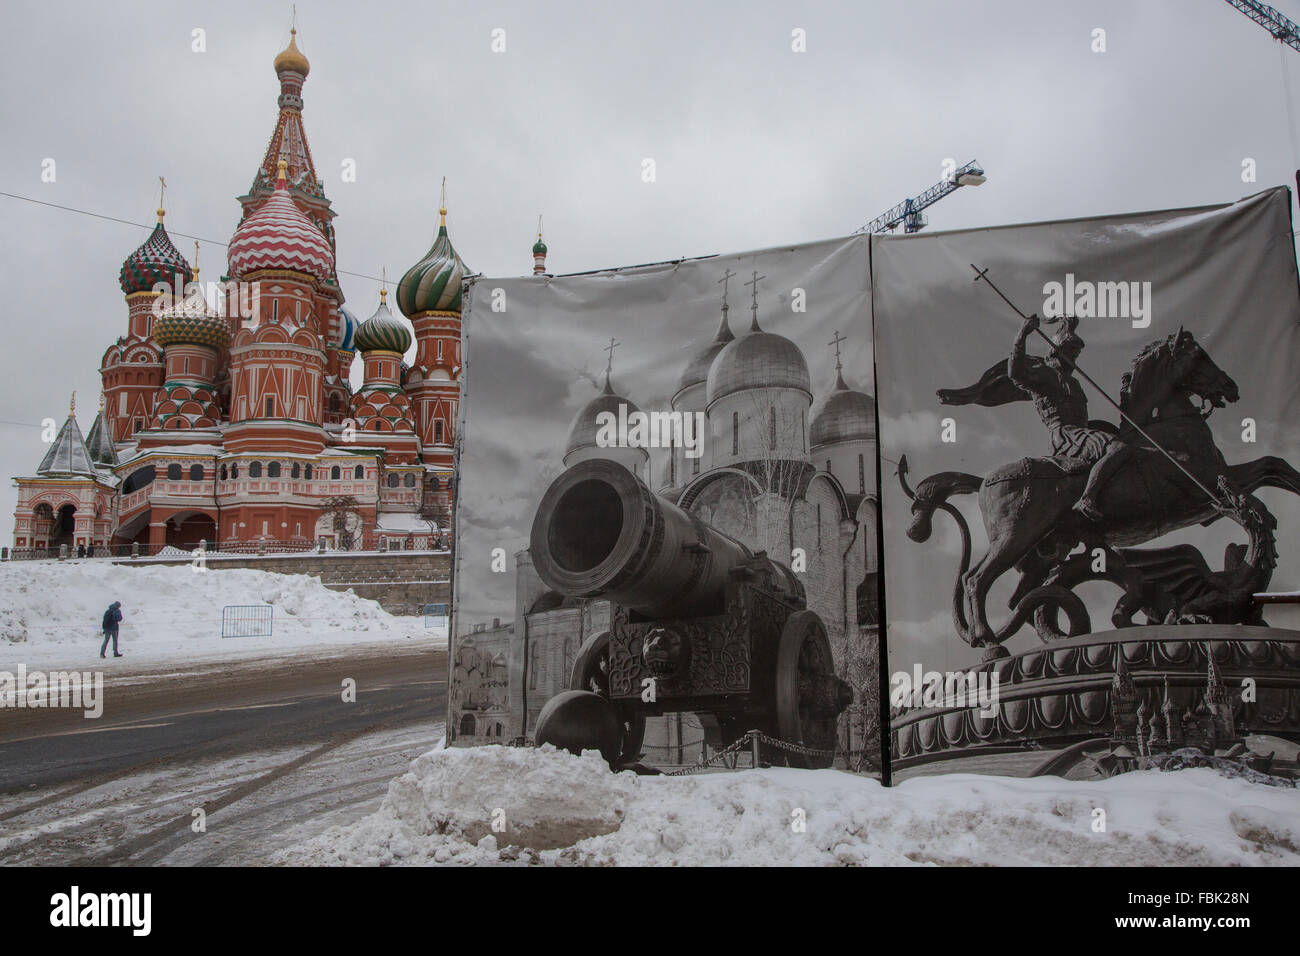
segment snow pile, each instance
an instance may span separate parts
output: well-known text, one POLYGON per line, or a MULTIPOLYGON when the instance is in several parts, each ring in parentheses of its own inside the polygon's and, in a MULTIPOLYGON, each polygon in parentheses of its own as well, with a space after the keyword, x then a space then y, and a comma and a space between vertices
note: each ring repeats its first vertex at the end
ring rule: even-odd
POLYGON ((1265 787, 1203 769, 1130 773, 1107 781, 1077 782, 1051 777, 1020 779, 964 774, 915 778, 889 790, 874 780, 836 771, 762 770, 677 777, 612 774, 594 751, 578 757, 549 748, 488 747, 435 750, 412 762, 409 772, 393 782, 379 811, 346 828, 335 828, 278 856, 277 862, 302 865, 373 864, 766 865, 1171 865, 1194 866, 1300 864, 1300 811, 1294 790, 1265 787))
POLYGON ((446 629, 425 628, 423 617, 400 617, 389 614, 377 602, 325 588, 316 577, 239 569, 197 571, 189 566, 131 567, 88 561, 84 562, 13 562, 0 564, 0 670, 21 661, 29 666, 98 655, 103 612, 113 600, 122 602, 121 647, 136 660, 195 655, 195 651, 225 654, 365 641, 446 638, 446 629), (226 605, 272 605, 273 636, 222 638, 222 610, 226 605))

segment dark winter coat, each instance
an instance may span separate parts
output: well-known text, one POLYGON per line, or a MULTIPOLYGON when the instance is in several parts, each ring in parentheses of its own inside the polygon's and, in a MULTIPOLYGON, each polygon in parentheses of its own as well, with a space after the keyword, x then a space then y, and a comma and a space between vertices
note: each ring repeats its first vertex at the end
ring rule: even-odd
POLYGON ((119 628, 119 623, 122 619, 123 615, 120 609, 120 602, 114 602, 106 611, 103 618, 102 626, 103 632, 117 632, 119 628))

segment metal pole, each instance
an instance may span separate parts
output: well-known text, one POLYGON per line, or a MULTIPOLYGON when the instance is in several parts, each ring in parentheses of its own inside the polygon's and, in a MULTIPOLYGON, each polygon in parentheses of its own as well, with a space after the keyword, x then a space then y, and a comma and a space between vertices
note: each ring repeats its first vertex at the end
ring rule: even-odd
POLYGON ((757 733, 751 731, 750 735, 752 750, 752 758, 753 766, 756 770, 760 764, 760 741, 757 733))
MULTIPOLYGON (((1139 425, 1124 412, 1120 405, 1111 398, 1108 393, 1083 370, 1060 352, 1055 343, 1038 328, 1034 329, 1060 359, 1081 376, 1120 414, 1121 418, 1134 428, 1152 447, 1163 455, 1204 492, 1219 509, 1231 510, 1219 497, 1212 492, 1157 442, 1139 425)), ((976 273, 975 281, 984 280, 1014 312, 1024 320, 1029 318, 1015 306, 987 276, 988 269, 981 270, 972 263, 971 267, 976 273)))

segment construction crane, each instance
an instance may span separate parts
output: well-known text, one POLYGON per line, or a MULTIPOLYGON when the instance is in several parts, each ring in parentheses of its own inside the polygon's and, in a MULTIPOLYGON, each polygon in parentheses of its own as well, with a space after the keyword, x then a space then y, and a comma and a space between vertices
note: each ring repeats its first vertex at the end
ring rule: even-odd
POLYGON ((855 234, 892 231, 901 223, 907 233, 915 233, 929 224, 922 211, 963 186, 977 186, 987 181, 984 171, 974 159, 951 173, 940 182, 914 198, 907 199, 857 230, 855 234))
POLYGON ((1300 26, 1269 5, 1251 0, 1226 0, 1229 4, 1269 31, 1276 40, 1300 52, 1300 26))

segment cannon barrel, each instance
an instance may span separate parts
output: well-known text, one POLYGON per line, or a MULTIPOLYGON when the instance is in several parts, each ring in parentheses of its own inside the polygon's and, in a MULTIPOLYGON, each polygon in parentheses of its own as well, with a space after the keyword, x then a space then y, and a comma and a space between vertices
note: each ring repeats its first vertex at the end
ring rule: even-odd
POLYGON ((630 470, 609 460, 589 460, 572 466, 555 479, 544 494, 532 524, 529 547, 535 569, 546 586, 568 597, 608 599, 649 618, 671 618, 723 613, 727 581, 737 578, 750 580, 786 601, 805 607, 803 587, 789 569, 706 524, 703 520, 653 493, 630 470))

